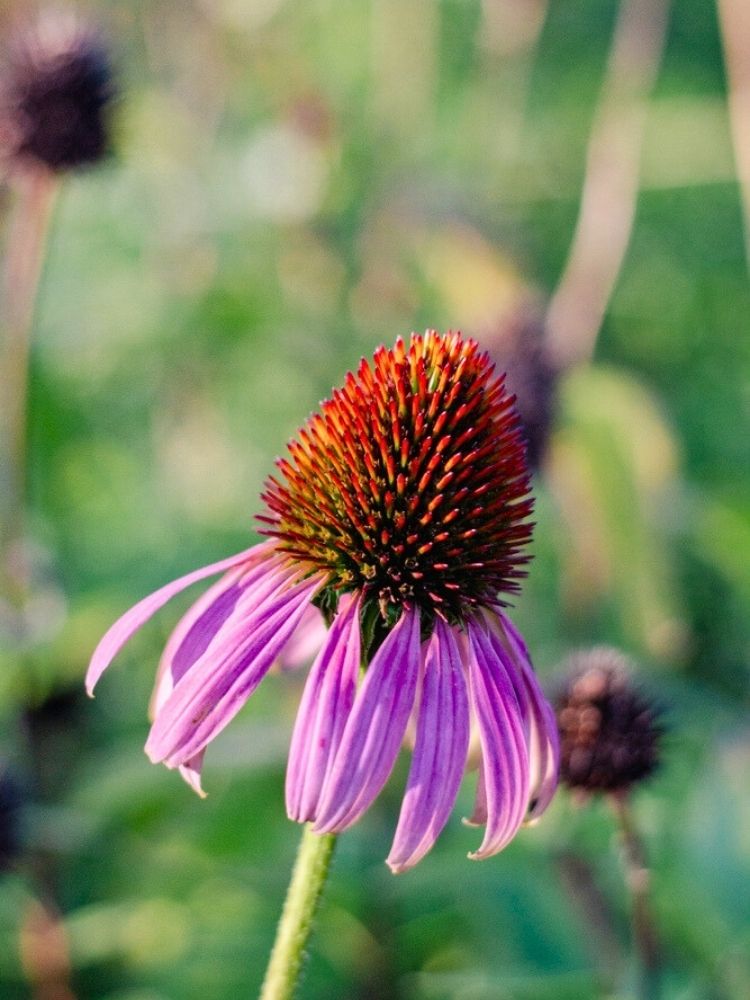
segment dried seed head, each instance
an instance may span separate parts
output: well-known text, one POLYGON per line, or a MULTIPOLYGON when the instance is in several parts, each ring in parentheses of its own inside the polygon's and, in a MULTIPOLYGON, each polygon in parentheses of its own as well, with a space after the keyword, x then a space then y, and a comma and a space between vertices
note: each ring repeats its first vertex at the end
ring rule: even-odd
POLYGON ((34 27, 19 33, 11 42, 9 58, 0 89, 0 132, 8 159, 17 166, 41 165, 53 171, 63 171, 94 163, 106 154, 109 146, 108 113, 113 91, 108 54, 100 38, 91 29, 84 27, 71 15, 49 12, 40 16, 34 27))
POLYGON ((371 364, 364 359, 358 368, 307 423, 289 445, 290 457, 277 461, 281 477, 269 479, 264 497, 269 513, 261 519, 282 550, 329 576, 323 599, 333 608, 340 592, 358 590, 376 604, 384 621, 394 618, 402 606, 418 605, 429 622, 437 615, 451 623, 460 622, 474 606, 499 604, 498 593, 516 593, 528 557, 523 551, 531 536, 529 482, 523 441, 513 403, 487 354, 481 352, 475 341, 431 331, 412 336, 408 345, 399 339, 393 349, 378 348, 371 364))
POLYGON ((567 663, 569 678, 555 703, 561 742, 560 780, 572 788, 588 792, 613 792, 626 790, 649 776, 658 767, 660 744, 663 731, 659 721, 660 712, 630 681, 628 659, 616 650, 608 647, 598 647, 576 654, 567 663))

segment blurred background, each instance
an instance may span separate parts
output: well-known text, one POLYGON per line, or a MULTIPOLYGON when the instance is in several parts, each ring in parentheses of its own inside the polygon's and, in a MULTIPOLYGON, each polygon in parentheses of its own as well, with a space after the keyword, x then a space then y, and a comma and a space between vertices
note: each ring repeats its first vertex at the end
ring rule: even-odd
MULTIPOLYGON (((0 992, 2 998, 166 1000, 252 996, 259 987, 300 833, 283 811, 284 760, 304 674, 270 677, 208 754, 202 802, 175 775, 145 759, 146 710, 159 650, 193 592, 163 611, 124 651, 90 703, 81 688, 88 657, 104 629, 139 597, 180 574, 251 545, 262 483, 291 434, 364 353, 427 325, 476 335, 510 373, 535 443, 536 557, 514 610, 547 690, 554 693, 570 651, 606 641, 637 661, 642 688, 667 710, 662 768, 633 796, 633 811, 653 868, 652 905, 663 959, 662 996, 682 1000, 737 1000, 750 996, 750 683, 750 338, 746 221, 750 220, 750 111, 742 104, 750 69, 750 26, 743 0, 280 0, 104 0, 80 8, 109 41, 118 86, 112 154, 100 166, 65 177, 55 205, 34 318, 28 402, 26 565, 30 587, 22 616, 4 603, 0 682, 0 992)), ((312 1000, 556 1000, 635 996, 637 982, 616 826, 605 803, 578 806, 563 788, 543 820, 489 862, 466 861, 479 835, 459 823, 471 810, 471 778, 437 847, 413 872, 394 878, 384 866, 409 761, 402 758, 385 794, 339 845, 300 996, 312 1000)), ((17 195, 11 179, 0 190, 0 236, 7 246, 17 195)), ((0 7, 3 38, 27 3, 0 7)))

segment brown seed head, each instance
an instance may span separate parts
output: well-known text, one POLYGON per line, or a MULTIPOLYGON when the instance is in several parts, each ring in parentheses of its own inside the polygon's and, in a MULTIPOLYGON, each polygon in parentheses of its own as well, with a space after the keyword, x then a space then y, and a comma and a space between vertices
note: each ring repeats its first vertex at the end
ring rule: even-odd
POLYGON ((660 743, 663 731, 659 721, 659 710, 644 697, 630 681, 628 659, 616 650, 608 647, 599 647, 574 655, 568 662, 569 679, 556 700, 556 709, 561 741, 561 781, 572 788, 590 792, 614 792, 626 790, 649 776, 658 767, 660 743))
POLYGON ((100 160, 107 153, 109 144, 108 112, 113 90, 108 54, 101 40, 92 30, 81 25, 74 16, 49 12, 40 16, 32 28, 18 33, 11 41, 8 61, 0 88, 0 131, 5 157, 18 167, 39 165, 56 172, 77 168, 100 160))

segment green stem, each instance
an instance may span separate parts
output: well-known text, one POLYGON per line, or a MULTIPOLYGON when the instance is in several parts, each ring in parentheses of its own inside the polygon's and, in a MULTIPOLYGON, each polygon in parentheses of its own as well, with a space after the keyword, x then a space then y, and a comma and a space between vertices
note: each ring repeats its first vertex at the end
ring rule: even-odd
POLYGON ((623 851, 626 880, 632 902, 633 939, 640 960, 641 972, 639 995, 642 1000, 656 1000, 660 995, 660 980, 661 958, 659 941, 651 916, 649 901, 650 874, 643 845, 634 822, 627 795, 610 795, 610 803, 619 824, 623 851))
POLYGON ((294 994, 300 975, 306 947, 309 938, 316 909, 327 878, 336 839, 334 834, 313 834, 311 825, 307 824, 303 831, 295 864, 262 988, 259 1000, 289 1000, 294 994))
POLYGON ((23 541, 26 481, 27 439, 26 433, 29 359, 33 313, 44 257, 48 230, 59 182, 52 173, 39 169, 29 169, 16 179, 16 201, 10 227, 2 277, 2 308, 0 312, 0 397, 3 401, 0 417, 0 547, 0 582, 12 606, 22 607, 26 594, 24 571, 13 568, 14 550, 23 541))

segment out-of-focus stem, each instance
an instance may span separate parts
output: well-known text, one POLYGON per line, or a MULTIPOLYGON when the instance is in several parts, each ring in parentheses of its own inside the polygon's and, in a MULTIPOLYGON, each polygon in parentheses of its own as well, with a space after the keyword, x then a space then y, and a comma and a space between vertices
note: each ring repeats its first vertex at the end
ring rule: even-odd
POLYGON ((618 940, 612 913, 606 899, 597 884, 589 863, 571 851, 566 851, 557 858, 558 869, 563 884, 575 908, 580 912, 586 923, 586 942, 600 969, 605 972, 610 983, 616 971, 619 971, 623 963, 622 948, 618 940))
POLYGON ((67 936, 60 916, 50 903, 35 899, 27 907, 21 924, 19 946, 21 962, 30 990, 31 1000, 76 1000, 70 987, 70 957, 67 936))
POLYGON ((517 158, 524 142, 527 128, 527 108, 533 71, 539 55, 539 43, 548 12, 549 0, 482 0, 482 20, 479 37, 480 44, 494 58, 495 71, 498 75, 498 92, 502 92, 502 154, 509 160, 517 158))
POLYGON ((0 577, 12 604, 22 605, 25 589, 22 574, 15 572, 10 564, 14 548, 23 538, 26 477, 27 410, 29 357, 33 311, 44 255, 48 228, 58 183, 53 174, 41 169, 29 169, 19 173, 16 179, 16 198, 7 241, 2 280, 2 304, 0 308, 2 339, 0 346, 0 383, 2 440, 0 447, 0 577))
POLYGON ((634 822, 627 795, 610 795, 609 800, 619 825, 623 852, 626 881, 631 896, 633 935, 641 966, 640 995, 641 1000, 657 1000, 660 993, 660 977, 661 959, 659 941, 652 920, 649 903, 650 874, 641 840, 634 822))
POLYGON ((648 99, 658 72, 666 36, 669 0, 621 0, 604 80, 589 141, 581 202, 575 232, 564 271, 550 304, 547 319, 547 339, 551 355, 561 368, 589 360, 591 354, 629 243, 636 207, 642 146, 648 106, 648 99))
POLYGON ((728 108, 736 171, 739 185, 743 211, 746 260, 750 269, 750 4, 745 0, 718 0, 717 5, 723 45, 728 89, 728 108))

